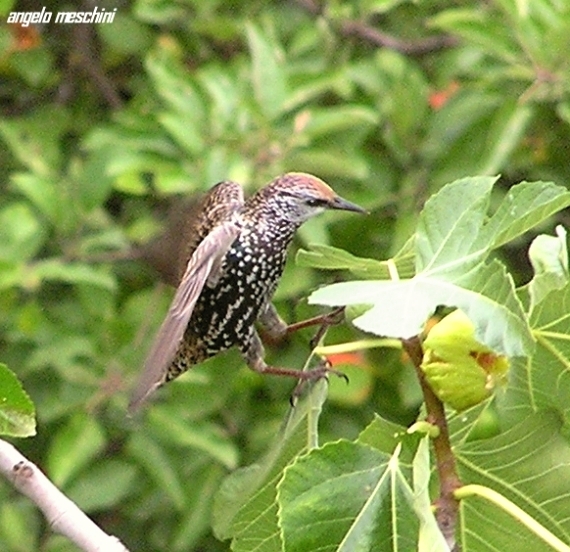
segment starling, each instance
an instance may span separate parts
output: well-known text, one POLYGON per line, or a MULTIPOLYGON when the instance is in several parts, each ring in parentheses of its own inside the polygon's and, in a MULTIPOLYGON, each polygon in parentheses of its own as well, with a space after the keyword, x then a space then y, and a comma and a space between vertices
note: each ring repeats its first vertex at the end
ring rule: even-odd
POLYGON ((140 379, 133 393, 129 407, 131 413, 139 408, 154 390, 199 363, 233 346, 237 346, 248 366, 257 372, 296 377, 300 379, 313 379, 323 375, 270 366, 264 362, 264 349, 255 327, 257 321, 271 337, 278 339, 286 333, 288 327, 270 302, 283 271, 288 247, 296 231, 303 222, 328 209, 366 212, 362 208, 341 198, 319 178, 305 173, 288 173, 279 177, 245 201, 241 185, 227 180, 214 186, 204 197, 198 208, 194 220, 188 221, 181 258, 182 262, 175 270, 178 287, 171 305, 148 356, 140 379))

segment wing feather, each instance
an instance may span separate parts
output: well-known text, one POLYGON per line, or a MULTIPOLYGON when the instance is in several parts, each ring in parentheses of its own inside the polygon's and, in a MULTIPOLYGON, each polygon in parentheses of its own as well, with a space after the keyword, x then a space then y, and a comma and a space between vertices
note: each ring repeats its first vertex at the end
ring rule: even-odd
POLYGON ((148 398, 164 381, 169 367, 181 343, 186 328, 198 299, 206 282, 217 276, 212 273, 220 268, 221 262, 240 231, 239 210, 243 204, 243 193, 238 184, 225 182, 212 189, 205 201, 204 221, 210 225, 209 232, 196 236, 197 245, 191 244, 193 250, 165 319, 160 328, 145 362, 141 376, 136 385, 129 404, 129 413, 135 413, 148 398), (230 193, 220 197, 225 191, 230 193))
POLYGON ((235 219, 220 224, 204 238, 193 254, 174 297, 165 319, 159 330, 149 354, 145 362, 142 374, 133 392, 129 406, 129 412, 133 413, 141 407, 149 396, 164 382, 166 374, 180 344, 196 303, 208 278, 214 264, 217 260, 225 255, 233 242, 239 234, 240 228, 239 222, 235 219))

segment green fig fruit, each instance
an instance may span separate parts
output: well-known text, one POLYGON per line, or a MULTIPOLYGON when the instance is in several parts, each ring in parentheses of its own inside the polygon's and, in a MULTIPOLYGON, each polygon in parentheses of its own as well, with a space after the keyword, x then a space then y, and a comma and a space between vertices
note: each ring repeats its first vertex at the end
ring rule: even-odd
POLYGON ((424 341, 424 354, 421 366, 434 393, 446 404, 459 411, 464 410, 481 402, 491 395, 494 389, 506 382, 509 365, 509 360, 476 340, 474 325, 464 312, 458 309, 447 315, 431 328, 424 341))

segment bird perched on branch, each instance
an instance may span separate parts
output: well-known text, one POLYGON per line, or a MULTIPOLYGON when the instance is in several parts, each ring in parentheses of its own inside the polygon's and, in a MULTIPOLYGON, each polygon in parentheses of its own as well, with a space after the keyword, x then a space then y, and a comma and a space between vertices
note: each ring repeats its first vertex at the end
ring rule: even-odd
POLYGON ((204 197, 187 225, 180 265, 176 270, 178 286, 174 299, 147 358, 141 377, 133 393, 129 407, 131 412, 137 410, 156 388, 180 375, 191 367, 233 346, 237 346, 249 367, 257 372, 294 377, 303 380, 321 378, 326 372, 326 368, 305 371, 269 366, 264 362, 264 349, 255 327, 257 321, 271 337, 278 339, 290 329, 280 317, 270 301, 283 271, 288 247, 296 231, 302 223, 328 209, 365 212, 362 208, 340 197, 319 178, 305 173, 288 173, 279 177, 245 201, 241 185, 227 180, 214 186, 204 197))

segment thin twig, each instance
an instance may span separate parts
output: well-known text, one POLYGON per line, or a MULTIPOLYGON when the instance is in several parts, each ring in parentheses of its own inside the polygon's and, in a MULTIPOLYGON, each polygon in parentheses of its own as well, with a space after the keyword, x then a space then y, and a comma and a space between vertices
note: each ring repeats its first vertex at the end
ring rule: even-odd
POLYGON ((430 387, 421 368, 423 353, 420 340, 418 336, 402 341, 403 347, 413 364, 417 374, 423 394, 427 413, 427 421, 439 428, 439 435, 433 439, 436 466, 439 475, 440 495, 436 502, 436 520, 451 550, 458 551, 458 546, 455 541, 455 535, 458 517, 459 504, 453 493, 462 485, 457 472, 455 459, 451 446, 447 421, 443 404, 430 387))
POLYGON ((388 48, 406 55, 415 56, 419 56, 424 55, 455 46, 458 44, 458 40, 454 37, 446 35, 442 35, 427 37, 413 41, 407 41, 393 36, 378 30, 362 21, 354 20, 347 20, 342 23, 340 27, 340 31, 343 36, 349 37, 353 36, 358 38, 375 46, 388 48))
MULTIPOLYGON (((330 19, 331 28, 338 30, 339 34, 347 38, 354 37, 374 46, 388 48, 406 55, 415 56, 420 56, 456 46, 459 42, 457 38, 447 35, 440 35, 422 38, 414 41, 405 40, 383 32, 375 28, 365 21, 348 19, 338 22, 330 19)), ((325 6, 314 0, 296 0, 297 4, 308 13, 315 17, 325 17, 326 11, 325 6)))
POLYGON ((12 445, 5 441, 0 439, 0 472, 13 484, 16 489, 30 498, 42 511, 53 530, 64 535, 86 552, 128 552, 127 548, 115 537, 108 535, 101 529, 51 482, 41 471, 37 466, 28 460, 12 445))
POLYGON ((72 49, 70 53, 70 61, 72 67, 85 73, 91 82, 112 109, 119 109, 123 103, 120 95, 115 86, 114 82, 106 74, 101 64, 95 45, 95 32, 92 25, 71 25, 72 49))

